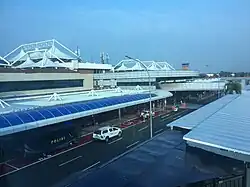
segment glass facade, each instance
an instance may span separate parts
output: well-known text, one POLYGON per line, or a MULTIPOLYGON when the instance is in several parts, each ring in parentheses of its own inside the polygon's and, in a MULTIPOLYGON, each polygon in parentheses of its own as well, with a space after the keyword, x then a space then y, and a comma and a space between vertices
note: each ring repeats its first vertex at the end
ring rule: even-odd
POLYGON ((79 79, 75 80, 51 80, 33 81, 16 81, 4 82, 0 82, 0 92, 17 91, 33 90, 46 89, 60 88, 79 87, 83 87, 83 79, 79 79))

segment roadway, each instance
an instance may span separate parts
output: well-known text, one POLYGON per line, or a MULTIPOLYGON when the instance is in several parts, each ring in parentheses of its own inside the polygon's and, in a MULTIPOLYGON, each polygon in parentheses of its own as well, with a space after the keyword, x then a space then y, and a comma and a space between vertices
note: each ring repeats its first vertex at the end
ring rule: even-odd
MULTIPOLYGON (((46 159, 22 166, 8 164, 15 169, 8 174, 0 176, 0 186, 7 187, 44 187, 53 185, 75 173, 80 171, 84 173, 91 170, 93 168, 99 167, 114 158, 118 156, 149 139, 150 133, 148 125, 148 121, 139 124, 127 127, 123 129, 123 134, 121 138, 114 139, 107 143, 95 141, 90 141, 78 146, 62 152, 46 159)), ((153 118, 153 134, 154 136, 166 130, 166 124, 171 122, 190 112, 192 110, 184 109, 186 110, 181 110, 153 118)))

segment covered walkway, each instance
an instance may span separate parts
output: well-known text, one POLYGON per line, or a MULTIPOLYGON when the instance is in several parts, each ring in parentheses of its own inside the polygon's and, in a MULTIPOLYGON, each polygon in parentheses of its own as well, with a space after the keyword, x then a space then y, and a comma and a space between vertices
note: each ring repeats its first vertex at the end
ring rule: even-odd
MULTIPOLYGON (((22 111, 3 114, 0 117, 0 135, 4 135, 36 128, 48 125, 79 118, 104 112, 126 107, 148 102, 150 95, 147 93, 142 93, 140 94, 126 95, 92 100, 66 104, 62 105, 58 105, 47 107, 42 107, 29 110, 24 110, 22 111)), ((157 96, 156 94, 152 94, 152 100, 162 99, 167 96, 157 96)))

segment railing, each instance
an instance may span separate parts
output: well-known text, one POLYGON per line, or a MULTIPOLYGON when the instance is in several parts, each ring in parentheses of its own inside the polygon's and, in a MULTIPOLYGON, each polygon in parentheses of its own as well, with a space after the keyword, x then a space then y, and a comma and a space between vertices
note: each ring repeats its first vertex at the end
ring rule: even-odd
POLYGON ((162 87, 160 88, 169 91, 179 91, 190 90, 188 91, 195 90, 223 90, 225 85, 225 83, 223 82, 203 82, 205 83, 198 82, 196 82, 191 83, 179 83, 161 84, 158 86, 162 87))
MULTIPOLYGON (((118 79, 143 78, 148 78, 147 72, 143 71, 135 71, 133 72, 124 72, 108 73, 98 74, 94 74, 94 79, 98 80, 99 79, 118 79)), ((194 77, 199 75, 199 73, 195 71, 181 71, 183 70, 177 71, 168 71, 161 70, 157 71, 151 71, 149 72, 151 77, 194 77)))
POLYGON ((186 185, 186 187, 245 187, 244 183, 245 183, 244 179, 244 175, 239 175, 237 176, 232 176, 227 178, 221 179, 213 179, 199 182, 186 185))

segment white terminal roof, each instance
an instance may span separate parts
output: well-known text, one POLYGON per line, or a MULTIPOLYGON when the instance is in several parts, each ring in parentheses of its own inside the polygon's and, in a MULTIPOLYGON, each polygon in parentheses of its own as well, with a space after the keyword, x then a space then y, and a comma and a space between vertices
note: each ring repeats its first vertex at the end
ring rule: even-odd
MULTIPOLYGON (((197 110, 197 116, 205 115, 204 116, 202 121, 200 118, 195 117, 195 115, 192 116, 194 121, 193 128, 189 133, 184 136, 184 140, 186 140, 189 145, 222 155, 230 157, 236 159, 249 162, 250 160, 250 115, 248 110, 250 102, 250 92, 244 92, 240 95, 227 95, 222 99, 218 100, 217 105, 221 105, 213 112, 208 117, 205 110, 197 110)), ((213 107, 216 107, 216 104, 213 104, 213 107)), ((208 108, 212 108, 211 104, 208 108)), ((193 126, 190 123, 189 126, 193 126)))
POLYGON ((165 62, 147 61, 141 61, 144 65, 144 66, 140 63, 134 60, 128 59, 120 61, 117 65, 114 66, 114 70, 117 71, 138 71, 145 70, 145 67, 147 67, 147 69, 151 71, 164 70, 175 70, 169 63, 165 62))
POLYGON ((21 45, 0 59, 5 62, 5 65, 8 65, 14 68, 48 68, 50 67, 57 68, 84 69, 101 69, 110 70, 112 67, 112 65, 106 64, 84 63, 80 61, 80 56, 53 38, 52 40, 49 40, 31 43, 21 45))

